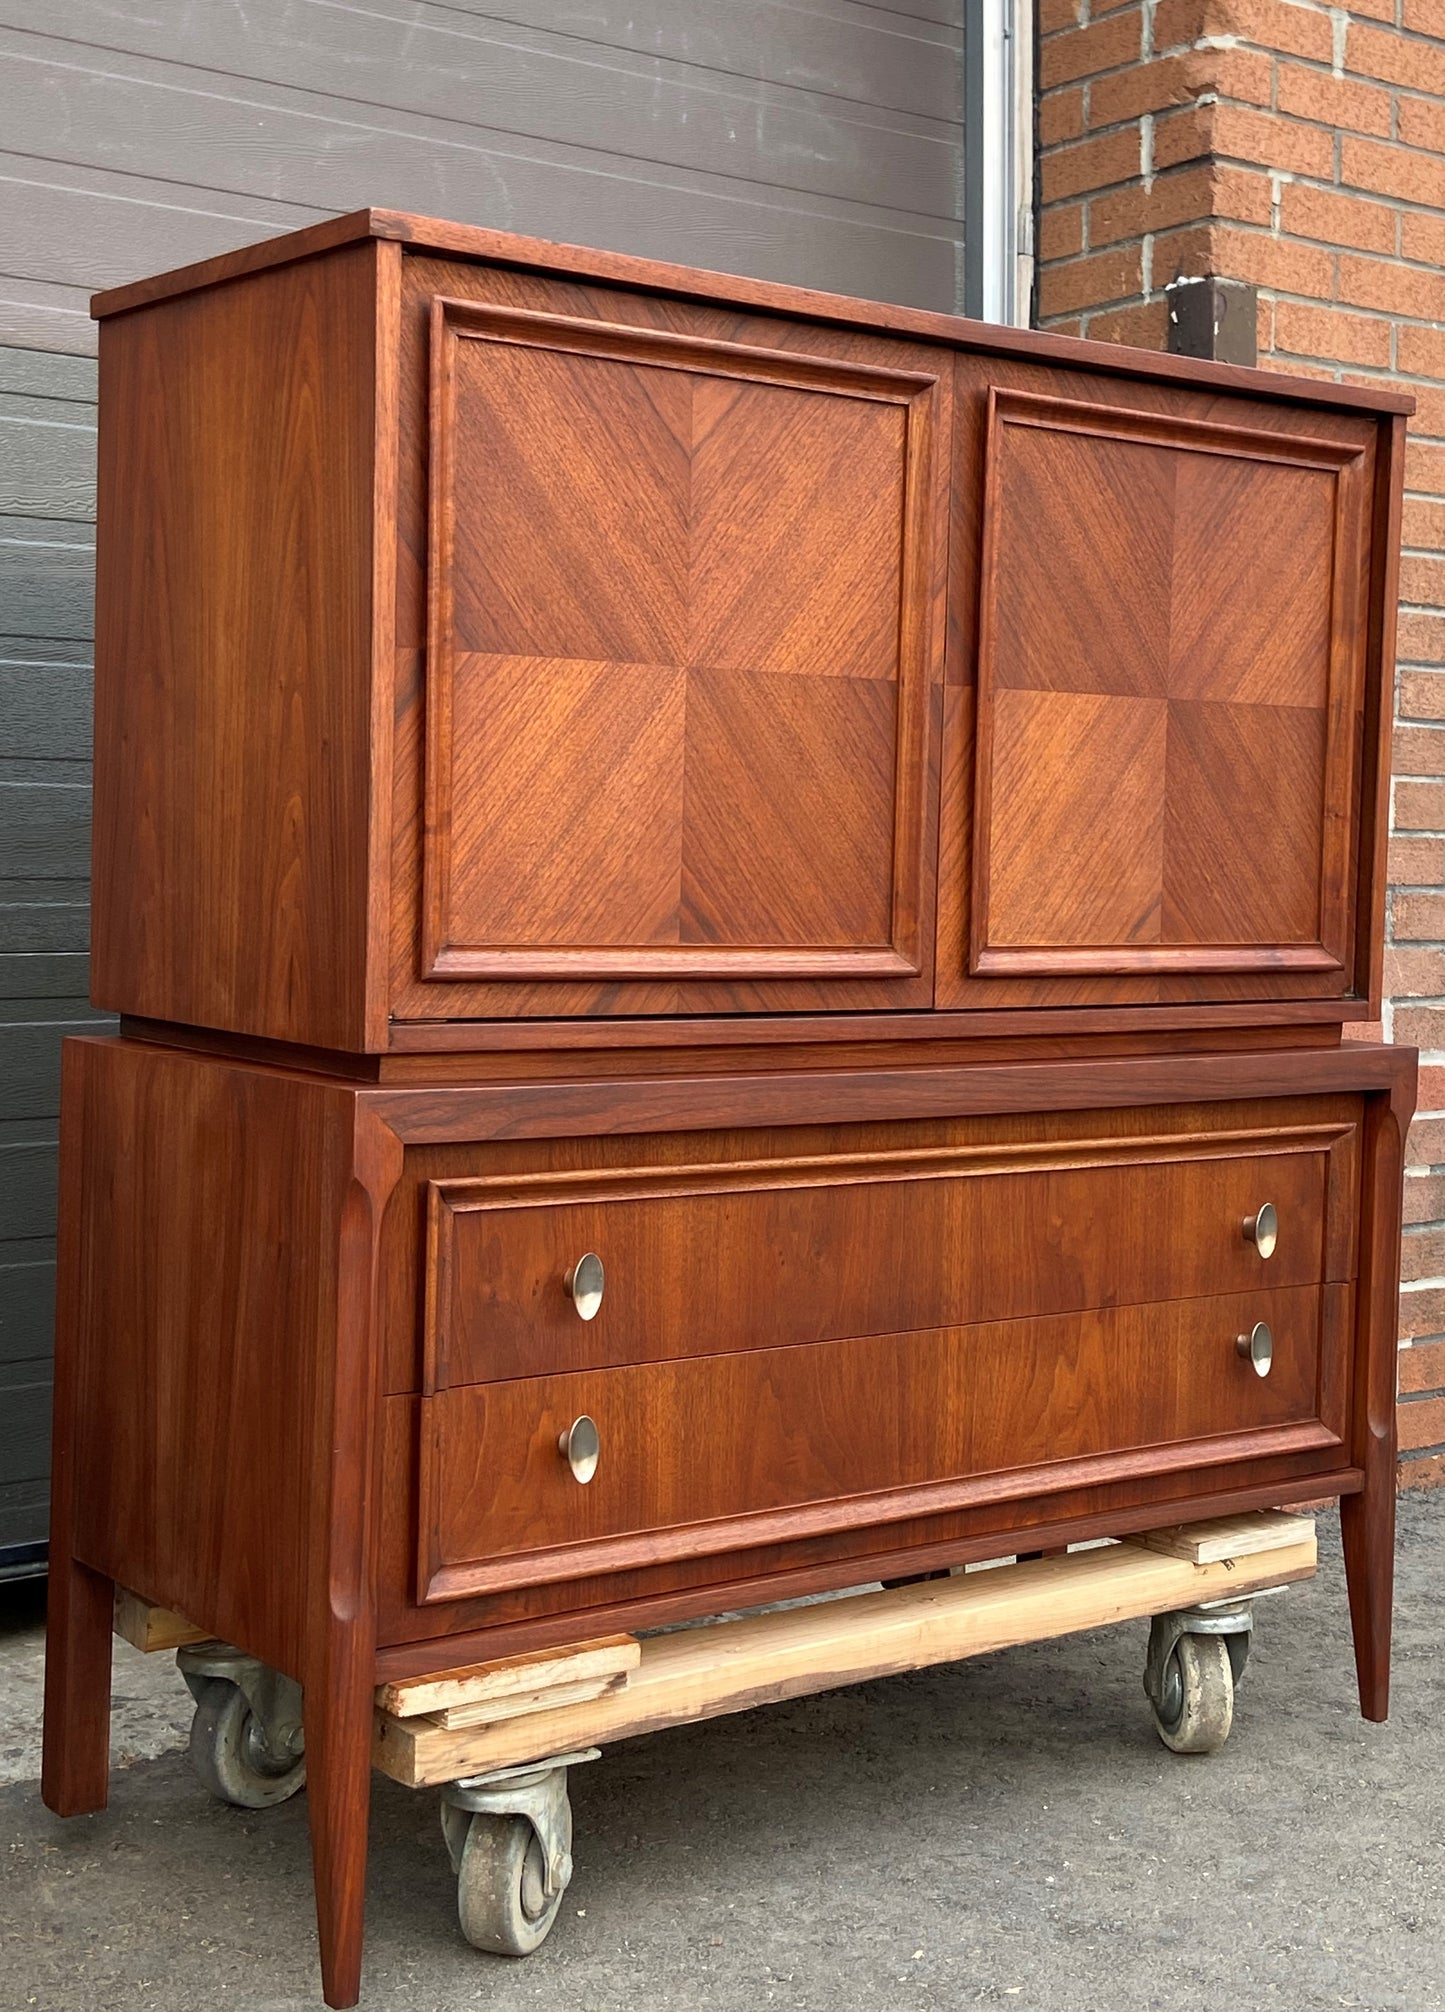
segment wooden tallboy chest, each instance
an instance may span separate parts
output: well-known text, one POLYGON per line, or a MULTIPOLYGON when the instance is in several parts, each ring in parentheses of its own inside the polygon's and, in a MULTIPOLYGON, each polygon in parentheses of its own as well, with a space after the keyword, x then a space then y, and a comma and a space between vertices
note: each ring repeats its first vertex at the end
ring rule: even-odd
POLYGON ((377 1684, 818 1591, 1340 1493, 1363 1710, 1387 1705, 1399 1187, 1415 1056, 1340 1034, 1378 1017, 1398 518, 1406 400, 959 321, 371 211, 102 297, 93 991, 123 1033, 66 1044, 47 1799, 65 1812, 103 1803, 111 1589, 136 1590, 301 1684, 326 1988, 335 2005, 358 1991, 367 1785, 377 1684))

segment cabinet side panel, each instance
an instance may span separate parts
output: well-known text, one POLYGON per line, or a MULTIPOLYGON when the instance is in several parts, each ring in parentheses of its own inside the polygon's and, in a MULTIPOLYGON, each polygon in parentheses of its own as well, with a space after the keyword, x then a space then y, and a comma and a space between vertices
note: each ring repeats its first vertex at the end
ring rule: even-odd
POLYGON ((331 1416, 339 1238, 351 1164, 351 1092, 135 1045, 72 1042, 64 1118, 68 1154, 79 1167, 67 1229, 68 1377, 76 1393, 71 1424, 73 1549, 90 1566, 294 1674, 301 1671, 324 1558, 315 1554, 316 1527, 325 1527, 331 1478, 318 1454, 318 1422, 331 1416))
POLYGON ((114 1010, 339 1048, 362 1046, 367 940, 376 248, 366 244, 111 319, 102 326, 97 575, 93 998, 114 1010))

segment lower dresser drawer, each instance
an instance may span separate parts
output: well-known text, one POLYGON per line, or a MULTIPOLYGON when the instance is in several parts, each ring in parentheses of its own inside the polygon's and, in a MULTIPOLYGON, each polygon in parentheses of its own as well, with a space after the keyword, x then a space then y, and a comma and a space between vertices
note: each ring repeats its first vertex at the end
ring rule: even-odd
POLYGON ((1329 1283, 751 1350, 449 1388, 421 1402, 419 1598, 431 1602, 719 1552, 821 1531, 864 1527, 1003 1496, 1336 1443, 1341 1433, 1353 1287, 1329 1283), (592 1480, 579 1484, 558 1443, 582 1414, 596 1422, 601 1452, 592 1480), (1262 1321, 1272 1331, 1273 1361, 1265 1377, 1238 1351, 1236 1340, 1262 1321))

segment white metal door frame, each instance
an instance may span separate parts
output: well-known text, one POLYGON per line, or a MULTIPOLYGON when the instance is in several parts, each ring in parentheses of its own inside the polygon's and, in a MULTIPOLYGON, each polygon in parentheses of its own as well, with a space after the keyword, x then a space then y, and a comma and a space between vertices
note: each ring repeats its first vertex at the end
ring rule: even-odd
POLYGON ((1033 52, 1031 0, 964 0, 965 111, 964 116, 964 312, 979 319, 1020 325, 1028 323, 1032 288, 1033 52))

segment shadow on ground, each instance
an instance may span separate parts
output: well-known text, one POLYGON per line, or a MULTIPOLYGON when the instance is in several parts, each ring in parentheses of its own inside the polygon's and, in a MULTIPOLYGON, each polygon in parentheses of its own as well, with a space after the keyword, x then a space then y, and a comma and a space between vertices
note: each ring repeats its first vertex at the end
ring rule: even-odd
MULTIPOLYGON (((1323 1517, 1320 1579, 1259 1606, 1256 1645, 1228 1748, 1210 1759, 1171 1757, 1155 1742, 1140 1684, 1146 1629, 1139 1624, 1011 1651, 618 1747, 573 1775, 577 1871, 552 1939, 522 1964, 475 1954, 459 1938, 433 1793, 374 1784, 365 2012, 546 2006, 556 2012, 875 2011, 982 2004, 1040 2012, 1353 2007, 1429 2012, 1445 2005, 1445 1769, 1441 1618, 1445 1492, 1403 1500, 1394 1715, 1384 1728, 1357 1718, 1336 1520, 1323 1517)), ((320 2005, 303 1800, 259 1817, 209 1804, 178 1752, 118 1769, 108 1813, 62 1824, 42 1809, 33 1782, 0 1788, 0 2007, 279 2011, 320 2005)))

